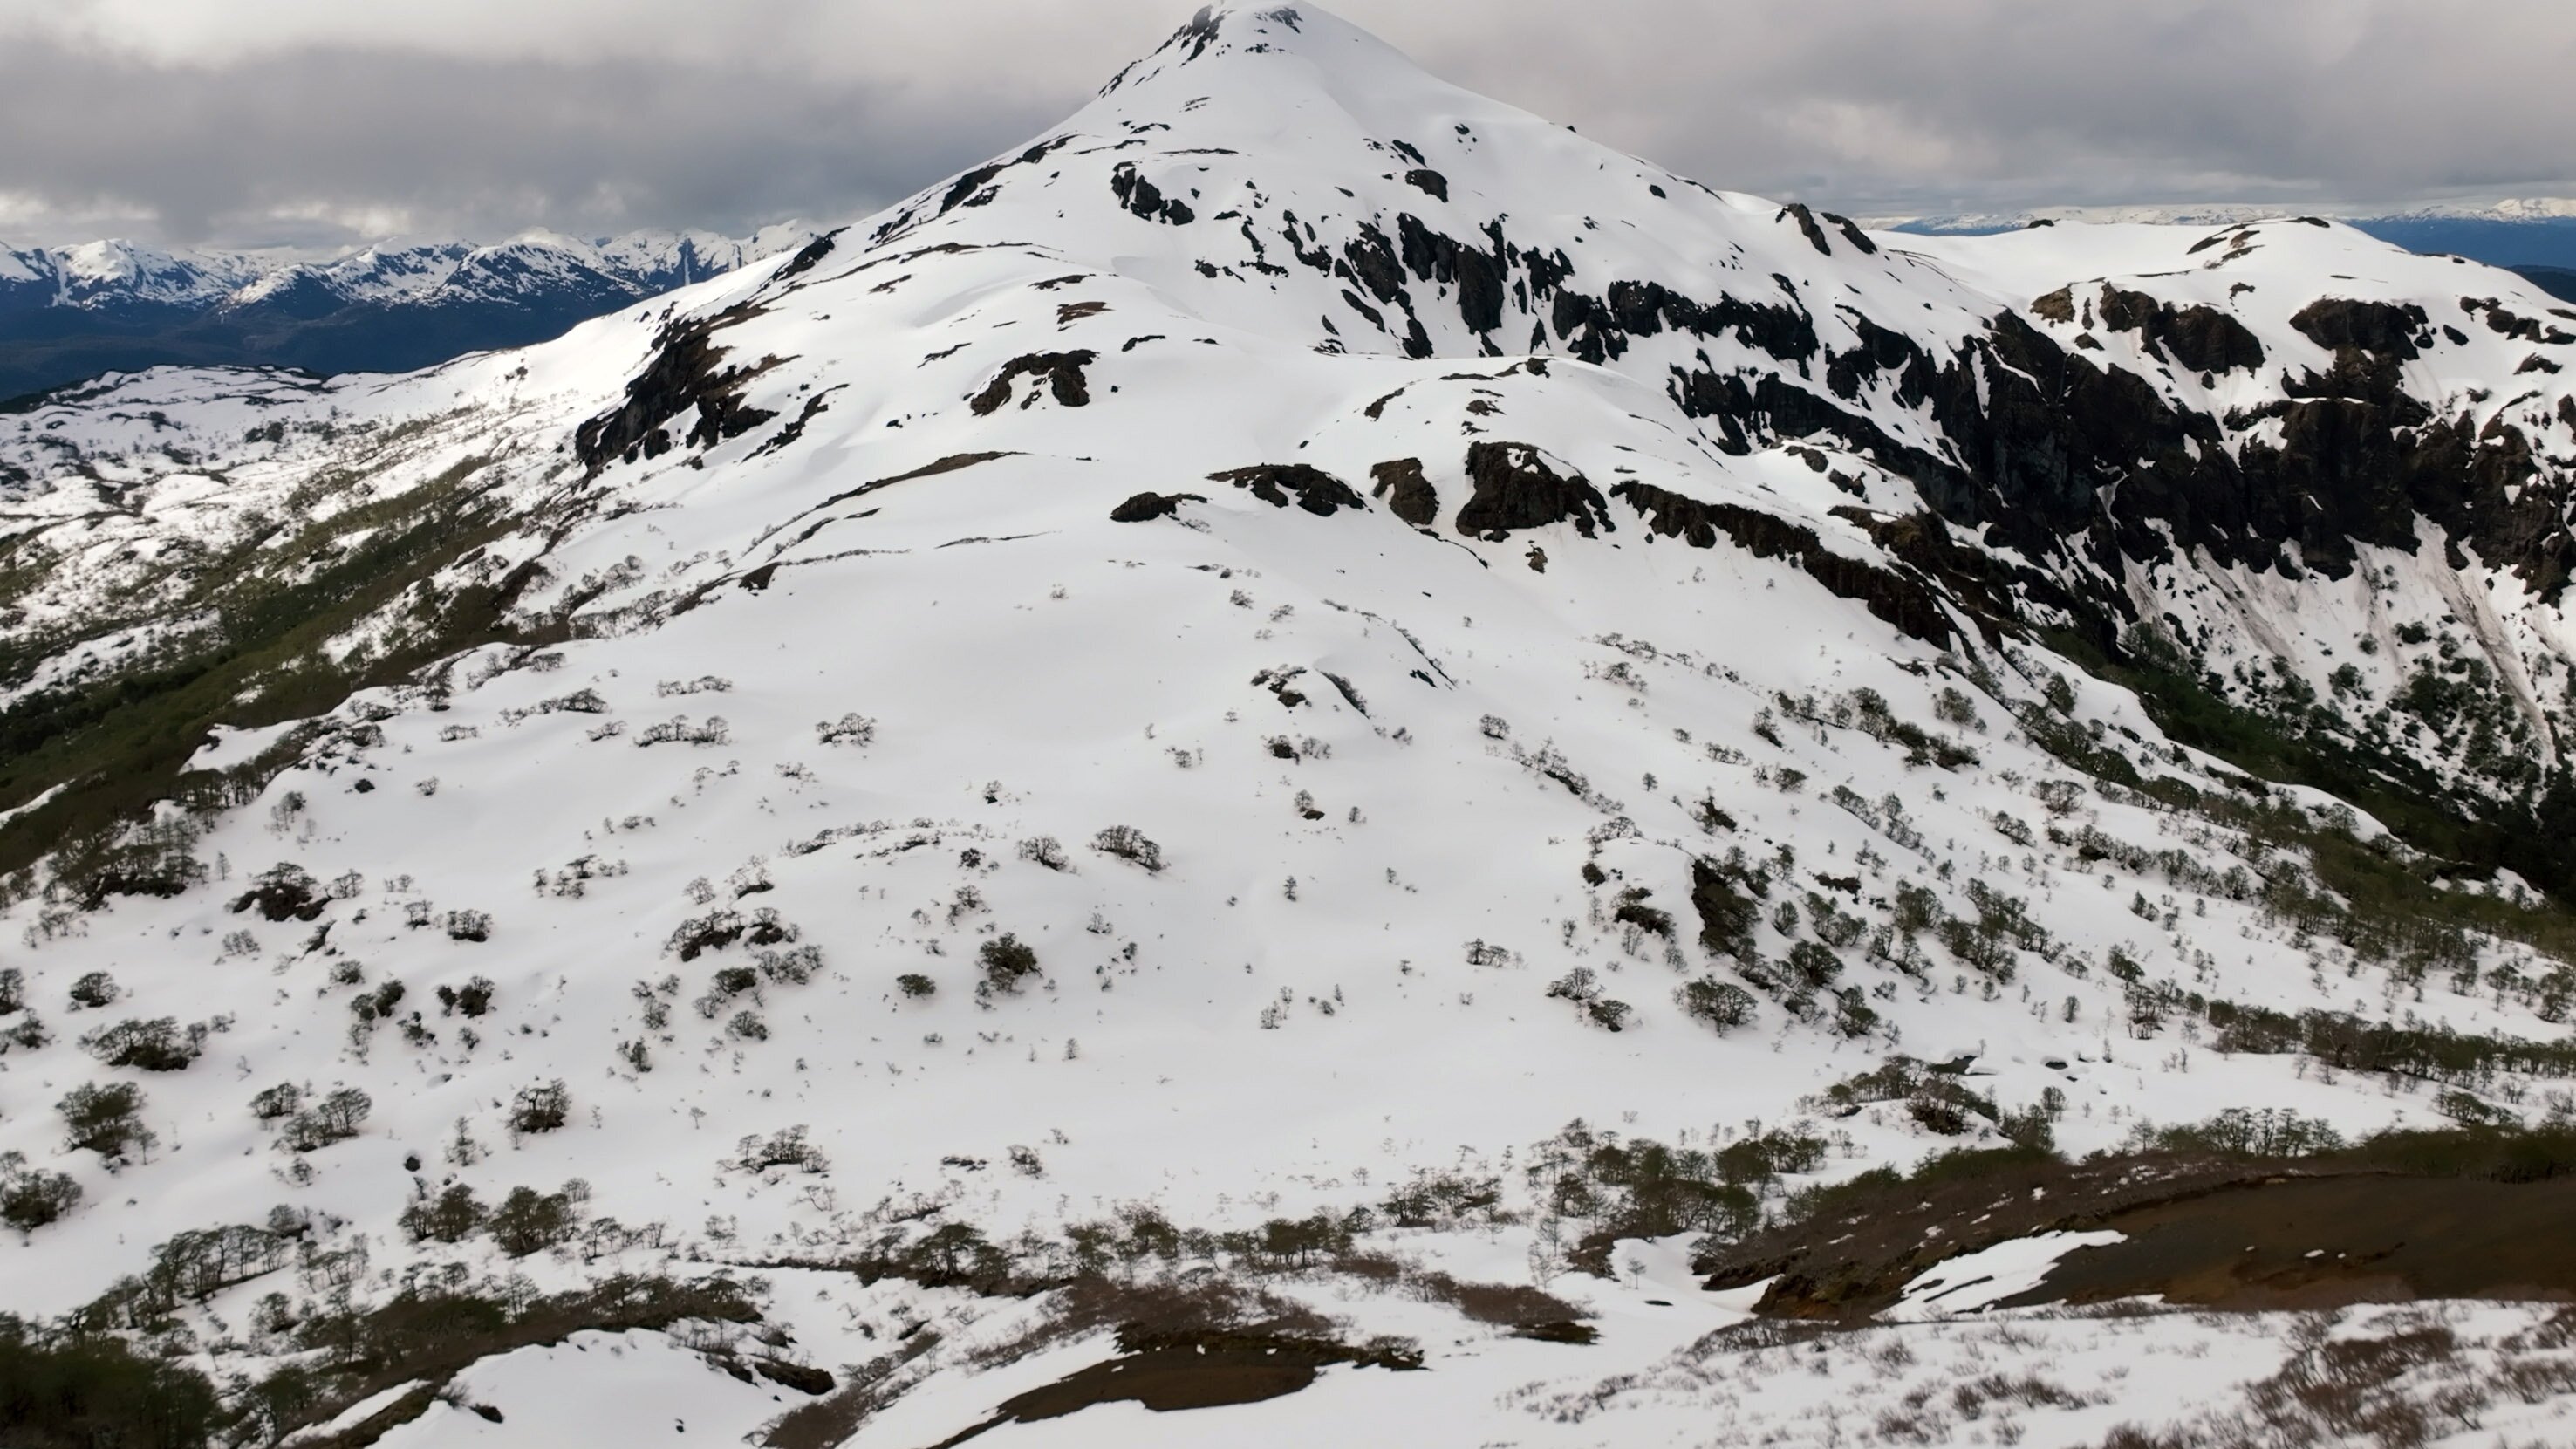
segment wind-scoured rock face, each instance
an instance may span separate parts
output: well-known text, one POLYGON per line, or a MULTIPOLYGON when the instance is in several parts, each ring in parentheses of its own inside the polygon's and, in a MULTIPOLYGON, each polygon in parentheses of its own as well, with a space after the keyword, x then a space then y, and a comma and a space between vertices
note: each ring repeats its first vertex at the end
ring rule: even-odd
MULTIPOLYGON (((1062 126, 826 240, 530 347, 392 380, 166 371, 70 391, 0 422, 0 861, 20 1004, 1 1010, 0 1143, 84 1188, 16 1297, 32 1313, 85 1303, 175 1235, 297 1204, 373 1253, 352 1294, 532 1261, 584 1283, 623 1263, 764 1264, 835 1305, 840 1361, 921 1352, 921 1374, 986 1365, 959 1290, 1096 1268, 1071 1220, 1198 1226, 1311 1266, 1352 1222, 1399 1222, 1424 1251, 1521 1266, 1639 1236, 1638 1322, 1695 1295, 1683 1243, 1779 1209, 1779 1191, 2009 1133, 2087 1151, 2252 1102, 2364 1131, 2431 1111, 2387 1073, 2443 1074, 2444 1112, 2538 1119, 2568 1066, 2566 928, 2557 733, 2574 673, 2553 575, 2575 421, 2550 302, 2495 271, 2403 254, 2339 227, 2057 227, 1992 238, 1908 238, 1693 184, 1435 80, 1323 12, 1278 5, 1203 12, 1062 126), (1620 1135, 1736 1152, 1686 1215, 1638 1218, 1562 1176, 1613 1121, 1620 1135), (155 1152, 88 1097, 77 1147, 56 1103, 96 1082, 135 1088, 155 1152), (528 1187, 504 1235, 476 1214, 528 1187)), ((1625 1365, 1696 1339, 1705 1326, 1601 1335, 1625 1365)), ((1347 1377, 1407 1362, 1376 1351, 1307 1363, 1347 1377)), ((1488 1317, 1460 1355, 1520 1353, 1488 1317)))

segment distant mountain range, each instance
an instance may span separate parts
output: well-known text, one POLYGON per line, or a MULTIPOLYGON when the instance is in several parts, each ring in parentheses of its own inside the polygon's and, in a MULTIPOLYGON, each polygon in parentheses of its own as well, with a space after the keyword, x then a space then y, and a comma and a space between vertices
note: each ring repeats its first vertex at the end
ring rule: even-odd
MULTIPOLYGON (((2432 206, 2383 213, 2341 207, 2321 213, 2367 234, 2419 253, 2456 255, 2521 272, 2563 298, 2576 283, 2576 200, 2535 197, 2480 207, 2432 206)), ((2214 227, 2288 217, 2293 210, 2247 205, 2215 204, 2165 207, 2082 207, 2048 208, 2012 214, 1975 214, 1878 219, 1870 223, 1890 230, 1931 235, 1989 234, 2060 222, 2123 223, 2140 222, 2214 227)))
POLYGON ((282 366, 321 373, 412 370, 470 352, 548 341, 581 320, 799 246, 813 231, 791 222, 740 239, 699 232, 650 231, 593 241, 535 232, 491 247, 458 242, 384 243, 323 263, 240 253, 165 252, 114 239, 61 248, 0 249, 0 398, 19 396, 102 374, 166 364, 282 366))

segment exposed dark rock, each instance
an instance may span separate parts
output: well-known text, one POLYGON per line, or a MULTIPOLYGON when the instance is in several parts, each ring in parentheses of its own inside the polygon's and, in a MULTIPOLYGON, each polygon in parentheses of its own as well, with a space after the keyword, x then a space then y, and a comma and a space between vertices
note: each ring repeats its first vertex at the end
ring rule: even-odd
POLYGON ((1956 634, 1935 590, 1921 580, 1831 552, 1812 530, 1767 513, 1723 503, 1706 502, 1651 485, 1625 481, 1612 487, 1612 495, 1634 506, 1656 535, 1681 538, 1695 548, 1713 548, 1721 535, 1757 558, 1790 558, 1837 596, 1859 600, 1875 615, 1910 636, 1946 647, 1956 634))
POLYGON ((673 446, 666 424, 694 406, 698 415, 686 438, 694 446, 710 448, 777 416, 776 412, 750 407, 742 395, 750 381, 784 360, 773 356, 751 366, 718 367, 728 351, 711 340, 717 331, 760 314, 762 309, 743 303, 709 317, 692 318, 668 324, 657 338, 655 353, 643 372, 627 384, 626 400, 618 409, 587 421, 575 431, 575 453, 593 477, 613 461, 659 456, 673 446))
POLYGON ((1141 492, 1132 496, 1113 509, 1110 515, 1111 521, 1123 523, 1147 522, 1176 515, 1183 502, 1206 502, 1204 495, 1190 494, 1163 495, 1151 492, 1141 492))
POLYGON ((2239 368, 2260 369, 2266 356, 2255 336, 2230 314, 2202 304, 2181 308, 2137 292, 2124 291, 2105 283, 2099 301, 2101 324, 2113 332, 2140 331, 2151 353, 2161 353, 2195 372, 2223 372, 2239 368))
POLYGON ((1435 231, 1408 213, 1397 217, 1403 264, 1417 280, 1457 285, 1461 317, 1469 328, 1483 334, 1501 326, 1506 262, 1502 257, 1503 245, 1497 238, 1496 253, 1488 253, 1435 231))
POLYGON ((1389 239, 1372 224, 1363 223, 1356 237, 1345 245, 1343 261, 1347 264, 1348 274, 1382 303, 1395 303, 1404 297, 1404 270, 1389 239))
POLYGON ((798 416, 759 446, 751 456, 758 457, 782 450, 800 440, 805 430, 816 416, 828 410, 828 395, 838 387, 827 389, 808 398, 798 416))
POLYGON ((2337 349, 2349 348, 2409 361, 2419 356, 2419 342, 2429 321, 2421 306, 2322 298, 2291 317, 2292 325, 2320 346, 2337 349))
MULTIPOLYGON (((794 1364, 771 1356, 757 1355, 749 1359, 750 1368, 762 1378, 804 1394, 816 1396, 830 1394, 836 1385, 835 1377, 828 1371, 810 1366, 794 1364)), ((497 1421, 499 1416, 496 1410, 487 1415, 497 1421)))
POLYGON ((1377 463, 1371 471, 1375 484, 1371 495, 1386 500, 1390 512, 1400 520, 1417 528, 1428 527, 1435 521, 1438 509, 1437 492, 1425 476, 1422 461, 1416 457, 1377 463))
POLYGON ((1181 49, 1181 61, 1196 60, 1218 37, 1221 23, 1212 6, 1203 6, 1161 49, 1181 49))
POLYGON ((1405 172, 1404 180, 1409 184, 1443 202, 1449 201, 1448 183, 1442 173, 1432 169, 1419 167, 1405 172))
POLYGON ((1730 334, 1740 343, 1794 364, 1813 357, 1821 350, 1812 317, 1802 307, 1749 301, 1727 294, 1712 303, 1701 303, 1654 283, 1617 282, 1604 293, 1609 316, 1620 329, 1637 336, 1654 336, 1663 326, 1705 339, 1730 334))
MULTIPOLYGON (((1089 348, 1064 352, 1031 354, 1011 360, 983 390, 971 399, 971 410, 980 417, 998 411, 1011 395, 1013 382, 1024 375, 1047 378, 1057 403, 1069 407, 1086 406, 1090 400, 1084 368, 1096 360, 1098 354, 1089 348)), ((1034 394, 1023 406, 1036 401, 1034 394)))
POLYGON ((1177 197, 1167 199, 1154 184, 1142 177, 1132 163, 1121 162, 1114 171, 1111 184, 1124 209, 1143 219, 1184 226, 1195 221, 1195 211, 1177 197))
POLYGON ((815 238, 804 247, 775 276, 774 280, 783 281, 811 271, 835 249, 835 240, 839 233, 835 231, 815 238))
POLYGON ((1848 352, 1828 354, 1827 387, 1838 399, 1857 400, 1863 385, 1883 374, 1894 373, 1898 379, 1893 399, 1899 406, 1910 409, 1919 406, 1929 395, 1937 379, 1928 356, 1908 338, 1854 313, 1846 318, 1861 336, 1861 346, 1848 352))
MULTIPOLYGON (((988 203, 994 194, 989 185, 1013 166, 1035 164, 1074 139, 1070 134, 1032 146, 1015 157, 976 168, 960 175, 943 197, 938 214, 942 215, 961 206, 979 206, 988 203)), ((882 240, 902 225, 906 218, 900 217, 879 232, 878 239, 882 240)))
POLYGON ((1813 210, 1805 203, 1792 203, 1781 210, 1775 218, 1794 217, 1806 238, 1820 254, 1830 257, 1833 253, 1825 232, 1813 210))
POLYGON ((1560 477, 1530 445, 1505 442, 1478 442, 1469 447, 1465 466, 1474 491, 1457 516, 1457 531, 1472 536, 1498 536, 1509 531, 1571 521, 1585 538, 1595 536, 1596 523, 1603 531, 1616 531, 1601 493, 1578 473, 1560 477))
POLYGON ((1211 479, 1247 489, 1257 498, 1276 507, 1296 506, 1317 516, 1328 517, 1341 508, 1364 509, 1366 504, 1354 490, 1333 476, 1305 464, 1269 464, 1230 470, 1209 475, 1211 479))

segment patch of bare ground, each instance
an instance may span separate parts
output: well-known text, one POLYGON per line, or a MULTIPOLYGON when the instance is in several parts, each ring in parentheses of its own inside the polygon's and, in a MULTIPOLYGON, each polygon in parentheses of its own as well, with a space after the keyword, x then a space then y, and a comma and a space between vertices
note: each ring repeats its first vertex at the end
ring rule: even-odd
POLYGON ((2562 1231, 2576 1209, 2576 1129, 2546 1128, 2522 1133, 2479 1129, 2391 1133, 2298 1156, 2222 1151, 2152 1151, 2101 1155, 2075 1163, 2032 1149, 1954 1152, 1931 1159, 1908 1178, 1884 1170, 1814 1193, 1791 1214, 1733 1243, 1710 1245, 1696 1264, 1714 1290, 1771 1281, 1758 1310, 1795 1318, 1866 1318, 1894 1305, 1905 1283, 1944 1260, 2037 1232, 2110 1229, 2130 1235, 2125 1243, 2076 1252, 2018 1305, 2161 1294, 2173 1301, 2231 1307, 2278 1307, 2430 1297, 2576 1297, 2576 1247, 2562 1231))
POLYGON ((2090 1302, 2158 1293, 2168 1302, 2245 1309, 2314 1308, 2357 1302, 2427 1298, 2576 1299, 2576 1238, 2565 1230, 2576 1221, 2576 1178, 2520 1185, 2471 1180, 2421 1180, 2372 1175, 2249 1185, 2109 1216, 2101 1225, 2127 1235, 2123 1242, 2070 1253, 2034 1291, 2005 1303, 2090 1302))

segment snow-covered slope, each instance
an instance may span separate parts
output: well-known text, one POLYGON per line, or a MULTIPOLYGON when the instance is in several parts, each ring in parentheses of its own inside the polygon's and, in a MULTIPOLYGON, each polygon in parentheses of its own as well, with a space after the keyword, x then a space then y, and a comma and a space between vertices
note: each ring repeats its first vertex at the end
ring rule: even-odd
POLYGON ((2435 204, 2409 207, 2221 204, 2170 206, 2053 207, 2021 212, 1873 218, 1867 224, 1908 234, 1975 235, 2065 224, 2152 224, 2205 229, 2317 215, 2419 253, 2460 255, 2476 262, 2525 272, 2567 269, 2576 265, 2576 199, 2527 197, 2486 205, 2435 204))
MULTIPOLYGON (((378 1302, 421 1275, 508 1265, 548 1292, 646 1266, 765 1265, 778 1311, 824 1363, 856 1362, 936 1319, 914 1373, 972 1369, 1018 1308, 822 1270, 949 1231, 1036 1265, 1066 1224, 1128 1213, 1221 1233, 1375 1205, 1427 1172, 1498 1181, 1506 1201, 1397 1242, 1462 1277, 1551 1277, 1608 1210, 1543 1189, 1569 1119, 1694 1149, 1808 1139, 1774 1192, 2007 1132, 2084 1151, 2251 1103, 2363 1131, 2438 1115, 2395 1074, 2322 1070, 2263 1023, 2357 1019, 2486 1043, 2438 1110, 2543 1117, 2576 975, 2546 953, 2561 917, 2507 873, 2448 872, 2312 781, 2328 764, 2446 781, 2413 828, 2489 828, 2548 804, 2562 696, 2569 319, 2501 273, 2408 255, 2339 227, 2058 228, 1994 239, 1905 239, 1696 185, 1428 77, 1355 28, 1307 7, 1206 11, 1059 129, 850 230, 515 352, 339 383, 171 369, 64 393, 3 427, 10 895, 0 1146, 82 1188, 79 1206, 0 1257, 12 1309, 64 1312, 209 1224, 305 1224, 304 1264, 210 1290, 192 1347, 210 1352, 265 1292, 378 1302), (580 1182, 586 1236, 545 1252, 427 1226, 428 1205, 580 1182), (1982 1115, 1834 1085, 1902 1057, 1967 1072, 1982 1115), (57 1103, 103 1083, 143 1094, 123 1151, 70 1149, 57 1103), (2364 714, 2465 659, 2510 688, 2364 714), (2112 676, 2236 694, 2186 719, 2076 665, 2112 676), (2279 748, 2268 786, 2166 732, 2221 749, 2279 748)), ((1456 1412, 1575 1424, 1634 1393, 1720 1395, 1701 1334, 1736 1317, 1691 1289, 1685 1234, 1587 1289, 1607 1353, 1580 1361, 1405 1298, 1332 1309, 1433 1344, 1456 1412)), ((885 1435, 931 1443, 1099 1350, 1098 1336, 910 1401, 885 1435)), ((1335 1368, 1341 1423, 1403 1374, 1335 1368)), ((459 1394, 555 1371, 553 1351, 478 1368, 459 1394)), ((288 1357, 281 1327, 221 1345, 225 1368, 288 1357)), ((461 1403, 415 1431, 480 1435, 461 1403)))

